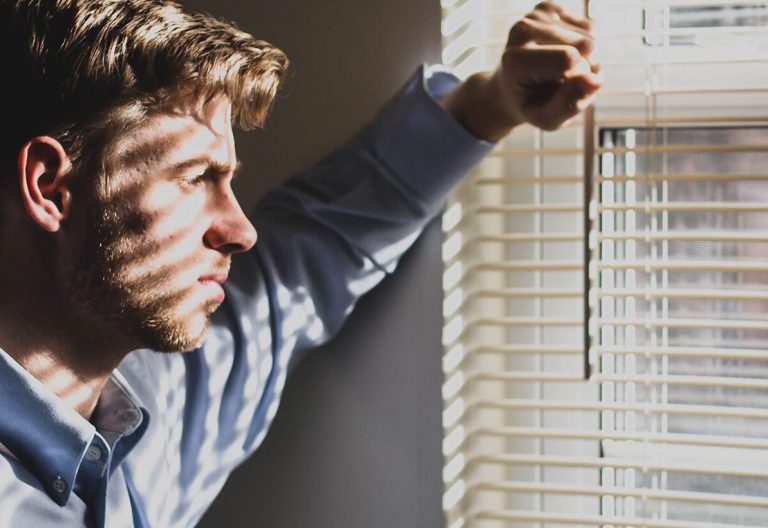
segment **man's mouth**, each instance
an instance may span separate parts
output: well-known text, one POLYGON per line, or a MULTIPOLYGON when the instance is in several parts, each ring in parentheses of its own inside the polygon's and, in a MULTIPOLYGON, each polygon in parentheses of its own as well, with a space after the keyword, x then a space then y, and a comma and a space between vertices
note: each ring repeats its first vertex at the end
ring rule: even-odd
POLYGON ((202 276, 197 281, 209 291, 213 301, 224 302, 225 294, 222 284, 227 280, 228 274, 224 272, 222 273, 214 273, 202 276))
POLYGON ((224 283, 228 279, 228 275, 225 271, 220 273, 215 273, 202 276, 199 279, 200 282, 214 282, 220 285, 224 283))

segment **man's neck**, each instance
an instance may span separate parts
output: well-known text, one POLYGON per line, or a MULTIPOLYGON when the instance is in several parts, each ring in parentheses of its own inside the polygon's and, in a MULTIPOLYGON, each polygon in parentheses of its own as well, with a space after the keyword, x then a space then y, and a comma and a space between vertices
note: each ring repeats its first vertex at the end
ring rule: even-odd
POLYGON ((80 307, 70 298, 71 294, 62 287, 60 250, 51 238, 29 222, 26 213, 9 200, 0 200, 4 215, 0 227, 0 336, 0 348, 63 401, 86 419, 90 419, 103 389, 115 368, 130 351, 138 347, 136 343, 126 341, 111 323, 80 307))
POLYGON ((110 375, 84 375, 73 367, 59 355, 55 353, 33 352, 25 352, 19 355, 15 352, 18 348, 4 346, 3 349, 12 357, 28 372, 60 398, 64 404, 72 408, 88 421, 92 416, 101 393, 110 375))
POLYGON ((71 317, 66 306, 42 305, 30 302, 29 298, 14 304, 12 295, 5 297, 0 292, 0 347, 26 370, 67 404, 85 418, 90 419, 103 389, 113 371, 131 348, 121 346, 96 330, 100 325, 87 326, 71 317))

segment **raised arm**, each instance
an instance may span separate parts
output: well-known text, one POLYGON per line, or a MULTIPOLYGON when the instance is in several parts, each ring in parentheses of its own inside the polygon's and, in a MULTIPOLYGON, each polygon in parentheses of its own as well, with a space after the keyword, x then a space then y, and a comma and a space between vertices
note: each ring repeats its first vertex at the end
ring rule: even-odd
POLYGON ((384 108, 371 125, 346 146, 265 197, 252 217, 261 237, 254 251, 276 298, 272 299, 276 336, 285 347, 303 349, 321 344, 337 331, 359 297, 378 283, 415 239, 426 222, 436 215, 451 188, 489 151, 493 143, 524 122, 547 130, 557 129, 587 106, 601 85, 589 21, 572 16, 554 3, 543 2, 512 27, 504 52, 495 71, 478 73, 461 83, 443 69, 429 69, 417 74, 398 96, 384 108))
POLYGON ((440 101, 443 107, 476 136, 494 142, 499 140, 520 124, 527 123, 545 130, 556 130, 589 105, 600 87, 599 65, 589 20, 573 16, 552 2, 543 2, 511 28, 505 50, 495 71, 475 73, 440 101))

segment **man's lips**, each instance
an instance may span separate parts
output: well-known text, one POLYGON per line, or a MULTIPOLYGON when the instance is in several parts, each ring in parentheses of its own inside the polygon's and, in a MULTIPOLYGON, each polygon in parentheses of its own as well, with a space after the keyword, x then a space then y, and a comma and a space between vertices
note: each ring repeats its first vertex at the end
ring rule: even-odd
POLYGON ((215 273, 207 275, 201 276, 198 280, 201 282, 214 282, 220 285, 224 283, 227 279, 228 275, 225 271, 220 273, 215 273))
POLYGON ((198 282, 211 291, 212 299, 218 302, 223 302, 225 296, 225 292, 221 285, 227 280, 228 274, 224 272, 222 273, 215 273, 202 276, 198 279, 198 282))

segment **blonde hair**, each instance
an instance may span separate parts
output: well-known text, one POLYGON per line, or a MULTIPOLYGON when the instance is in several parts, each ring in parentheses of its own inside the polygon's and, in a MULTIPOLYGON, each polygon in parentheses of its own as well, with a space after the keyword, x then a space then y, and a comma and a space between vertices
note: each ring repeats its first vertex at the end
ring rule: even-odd
POLYGON ((219 20, 207 14, 193 12, 172 0, 0 0, 0 70, 5 72, 3 134, 2 160, 14 163, 20 147, 31 138, 40 135, 51 135, 62 143, 75 164, 101 154, 110 137, 138 123, 147 113, 179 96, 192 95, 207 98, 222 94, 232 102, 233 122, 245 129, 262 126, 288 64, 285 54, 270 44, 256 39, 231 23, 219 20))

